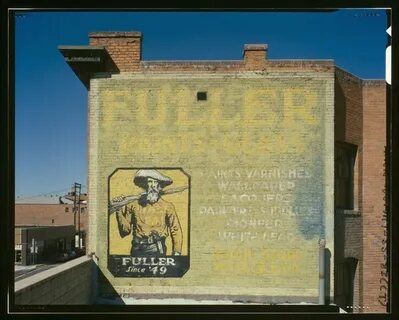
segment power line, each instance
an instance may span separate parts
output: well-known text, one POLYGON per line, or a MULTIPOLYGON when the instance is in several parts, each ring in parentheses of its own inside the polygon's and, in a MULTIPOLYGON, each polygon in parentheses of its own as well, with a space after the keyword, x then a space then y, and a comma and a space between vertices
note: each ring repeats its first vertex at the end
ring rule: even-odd
MULTIPOLYGON (((64 193, 71 190, 69 188, 65 188, 65 189, 56 190, 38 194, 34 195, 26 195, 24 196, 16 195, 16 199, 21 200, 29 199, 46 196, 55 197, 62 196, 64 195, 60 193, 64 193)), ((86 185, 82 185, 82 189, 86 189, 86 185)))
POLYGON ((42 196, 57 195, 58 193, 62 193, 69 190, 68 188, 65 189, 57 190, 33 195, 17 196, 17 198, 22 199, 29 198, 33 198, 42 196))

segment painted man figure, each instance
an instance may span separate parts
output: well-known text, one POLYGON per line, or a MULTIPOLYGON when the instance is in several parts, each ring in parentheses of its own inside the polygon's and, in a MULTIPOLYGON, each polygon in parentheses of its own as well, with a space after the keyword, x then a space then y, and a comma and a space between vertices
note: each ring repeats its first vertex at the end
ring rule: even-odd
MULTIPOLYGON (((165 256, 167 249, 165 243, 166 238, 170 235, 172 242, 172 255, 180 255, 182 250, 182 230, 180 224, 174 205, 161 198, 163 188, 173 183, 172 179, 155 170, 138 170, 133 180, 134 184, 147 191, 138 199, 138 200, 123 207, 116 212, 116 216, 121 237, 125 237, 131 233, 133 234, 131 256, 165 256)), ((112 200, 114 201, 120 201, 125 198, 123 196, 112 200)))

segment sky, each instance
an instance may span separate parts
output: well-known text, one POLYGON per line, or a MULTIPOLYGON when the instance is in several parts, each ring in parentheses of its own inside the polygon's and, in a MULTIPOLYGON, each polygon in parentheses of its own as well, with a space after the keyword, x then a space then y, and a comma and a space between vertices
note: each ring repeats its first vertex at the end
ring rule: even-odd
POLYGON ((15 198, 23 199, 38 195, 51 194, 65 194, 74 182, 82 183, 84 192, 87 182, 87 90, 70 68, 57 48, 60 45, 88 45, 88 33, 98 31, 141 31, 143 35, 142 60, 241 60, 244 44, 268 43, 268 59, 333 59, 338 66, 363 79, 385 79, 385 49, 387 41, 386 26, 386 14, 384 10, 347 10, 325 13, 217 12, 21 12, 15 21, 15 198))

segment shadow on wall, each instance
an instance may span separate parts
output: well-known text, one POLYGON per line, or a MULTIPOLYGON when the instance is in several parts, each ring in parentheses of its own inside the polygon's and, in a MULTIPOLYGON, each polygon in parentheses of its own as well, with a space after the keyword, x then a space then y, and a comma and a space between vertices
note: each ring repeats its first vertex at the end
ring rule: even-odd
POLYGON ((105 305, 109 304, 114 305, 123 305, 125 304, 123 300, 103 273, 97 265, 93 262, 93 284, 95 288, 95 292, 93 296, 93 300, 92 303, 98 305, 105 305))
POLYGON ((331 285, 331 260, 331 253, 329 249, 325 249, 325 285, 325 304, 328 305, 332 302, 331 299, 330 295, 331 285))
POLYGON ((345 141, 346 124, 347 118, 346 120, 347 108, 344 96, 344 92, 342 86, 338 80, 336 75, 335 78, 335 88, 334 115, 335 122, 334 123, 334 131, 335 135, 334 140, 337 141, 345 141))

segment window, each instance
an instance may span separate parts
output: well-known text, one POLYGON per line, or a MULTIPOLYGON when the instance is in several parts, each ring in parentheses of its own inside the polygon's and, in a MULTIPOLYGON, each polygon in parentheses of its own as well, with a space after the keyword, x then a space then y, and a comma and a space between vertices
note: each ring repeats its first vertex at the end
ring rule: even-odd
POLYGON ((197 101, 206 101, 207 99, 207 92, 201 91, 202 92, 197 92, 197 101))
POLYGON ((66 213, 69 212, 69 208, 67 207, 65 207, 65 211, 66 213))
POLYGON ((335 147, 335 207, 339 209, 354 210, 354 168, 356 153, 356 146, 345 143, 337 143, 335 147))
POLYGON ((21 263, 22 261, 22 257, 21 250, 15 250, 15 263, 21 263))

